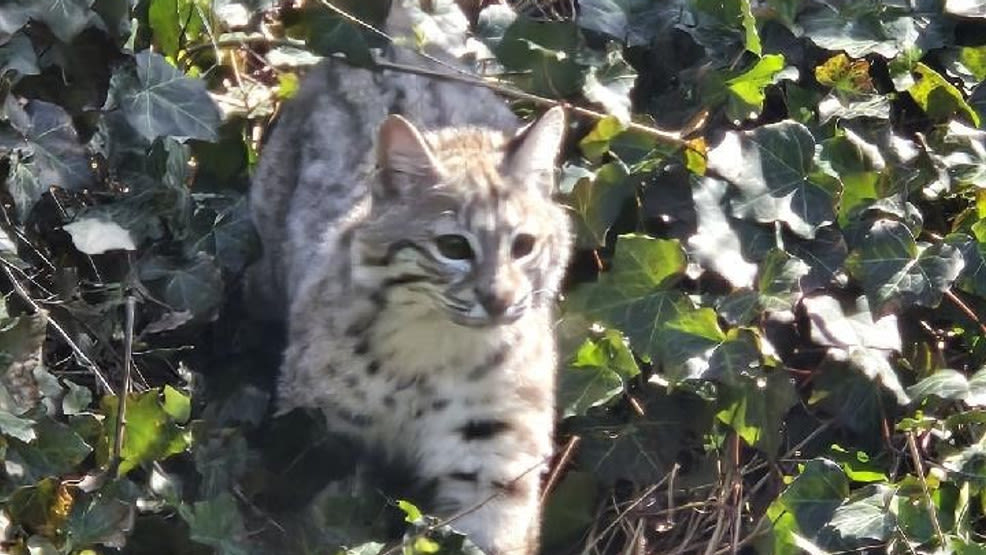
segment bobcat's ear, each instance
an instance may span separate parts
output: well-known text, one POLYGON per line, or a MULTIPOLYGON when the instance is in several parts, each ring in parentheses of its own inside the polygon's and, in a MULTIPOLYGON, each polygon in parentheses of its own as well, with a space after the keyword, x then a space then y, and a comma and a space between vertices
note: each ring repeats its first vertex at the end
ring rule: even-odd
POLYGON ((508 151, 505 161, 507 171, 518 181, 537 188, 546 195, 553 194, 555 164, 566 128, 566 116, 563 108, 557 106, 550 109, 534 122, 521 130, 508 145, 508 151))
POLYGON ((381 173, 377 188, 374 192, 375 196, 390 197, 401 197, 417 186, 435 184, 439 175, 439 164, 423 136, 410 122, 398 115, 390 115, 384 120, 378 132, 377 153, 377 163, 381 173))

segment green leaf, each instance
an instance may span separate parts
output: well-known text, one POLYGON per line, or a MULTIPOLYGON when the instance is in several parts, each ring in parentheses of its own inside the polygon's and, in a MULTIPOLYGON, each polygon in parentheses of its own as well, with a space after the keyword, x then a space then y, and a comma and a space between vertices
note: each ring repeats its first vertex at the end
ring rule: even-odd
POLYGON ((886 541, 894 531, 896 526, 894 515, 890 508, 894 496, 891 488, 881 484, 873 484, 853 493, 852 497, 836 509, 829 524, 835 532, 839 534, 843 540, 851 540, 854 546, 864 540, 886 541))
POLYGON ((834 297, 826 295, 819 295, 803 299, 802 305, 811 325, 811 339, 815 344, 845 349, 861 347, 900 352, 903 348, 898 325, 898 317, 894 314, 887 314, 875 320, 865 296, 861 296, 855 299, 854 303, 844 305, 834 297))
POLYGON ((191 414, 191 400, 190 396, 173 388, 169 385, 165 385, 163 389, 164 402, 162 406, 165 412, 176 422, 181 424, 187 422, 191 414))
POLYGON ((785 57, 780 54, 771 54, 765 56, 757 61, 752 68, 737 76, 727 80, 725 84, 730 94, 727 105, 727 115, 733 123, 758 117, 763 109, 766 87, 777 82, 780 72, 785 68, 785 57))
POLYGON ((100 544, 122 548, 126 543, 137 510, 136 502, 141 493, 137 485, 124 478, 102 486, 98 491, 91 493, 81 493, 74 502, 65 526, 67 539, 73 547, 80 548, 100 544))
POLYGON ((834 205, 842 188, 833 179, 813 170, 815 143, 809 129, 791 120, 760 127, 748 132, 729 132, 720 144, 709 153, 709 168, 731 182, 740 192, 739 198, 732 199, 731 208, 734 215, 762 223, 783 222, 798 236, 812 238, 819 228, 835 221, 834 205))
POLYGON ((884 482, 888 480, 886 469, 879 465, 866 453, 862 451, 850 452, 838 445, 832 445, 826 457, 838 463, 851 481, 864 483, 877 482, 884 482))
POLYGON ((625 131, 625 127, 617 117, 611 115, 603 118, 596 122, 591 131, 579 142, 579 146, 582 152, 589 160, 596 161, 600 160, 610 149, 610 142, 616 137, 625 131))
POLYGON ((790 554, 799 553, 796 537, 800 536, 812 540, 829 521, 837 508, 849 494, 849 484, 844 472, 834 463, 826 459, 814 459, 805 464, 801 472, 779 497, 773 501, 767 510, 765 518, 772 523, 773 533, 773 554, 790 554))
POLYGON ((397 506, 404 514, 404 521, 413 524, 423 522, 424 517, 420 509, 411 502, 402 499, 397 501, 397 506))
POLYGON ((633 196, 634 190, 624 165, 614 162, 603 165, 591 178, 582 178, 576 184, 569 201, 574 212, 577 226, 577 235, 579 247, 596 248, 605 246, 607 233, 623 209, 627 201, 633 196))
MULTIPOLYGON (((189 444, 189 434, 178 425, 175 420, 165 409, 161 390, 154 389, 139 393, 130 394, 127 402, 125 432, 118 475, 124 475, 136 467, 146 463, 163 459, 186 450, 189 444)), ((100 404, 107 417, 105 424, 107 435, 112 438, 115 434, 116 411, 118 410, 117 397, 105 396, 100 404)))
POLYGON ((681 310, 665 322, 658 338, 661 356, 660 360, 664 361, 664 374, 672 383, 704 377, 709 368, 709 361, 714 351, 726 338, 718 323, 717 315, 712 308, 699 308, 692 310, 681 310))
POLYGON ((196 258, 185 264, 158 257, 150 258, 142 261, 139 268, 141 279, 152 283, 155 291, 159 292, 161 300, 175 311, 189 311, 198 318, 208 320, 213 318, 222 300, 223 290, 223 283, 220 270, 211 256, 200 252, 196 258))
POLYGON ((94 0, 30 0, 30 14, 31 18, 46 24, 55 36, 64 42, 69 43, 83 30, 92 24, 95 15, 90 9, 94 0))
POLYGON ((115 222, 99 217, 84 217, 64 226, 63 229, 69 234, 76 249, 85 254, 91 255, 102 254, 114 250, 135 251, 137 246, 131 233, 115 222))
POLYGON ((34 51, 31 41, 26 35, 18 33, 5 42, 0 39, 0 77, 8 79, 13 83, 19 81, 20 77, 27 75, 36 75, 40 73, 37 56, 34 51))
POLYGON ((8 436, 29 444, 36 439, 36 433, 34 429, 35 422, 28 418, 23 418, 15 415, 3 409, 0 409, 0 432, 8 436))
POLYGON ((717 419, 732 428, 748 445, 758 448, 772 459, 776 457, 781 444, 782 434, 780 423, 784 421, 786 414, 799 400, 792 380, 783 371, 755 372, 746 371, 747 377, 733 372, 720 393, 719 404, 721 408, 716 415, 717 419))
POLYGON ((744 242, 737 229, 739 223, 728 216, 727 182, 707 177, 691 177, 692 197, 698 222, 697 233, 688 238, 687 244, 689 253, 702 267, 715 272, 722 276, 736 287, 753 287, 758 269, 757 265, 751 262, 743 248, 744 242))
POLYGON ((691 304, 682 293, 667 288, 684 273, 685 258, 678 241, 655 239, 641 235, 625 235, 619 237, 612 263, 612 270, 602 275, 598 283, 584 285, 576 289, 568 299, 565 310, 581 314, 590 320, 601 321, 611 327, 625 331, 637 351, 647 356, 657 356, 659 349, 659 336, 665 322, 682 312, 691 308, 691 304))
POLYGON ((684 5, 681 0, 658 2, 647 0, 583 0, 579 2, 580 16, 575 21, 583 28, 606 34, 618 40, 626 42, 628 46, 643 46, 669 30, 680 20, 684 5))
POLYGON ((8 460, 15 460, 21 467, 21 480, 32 482, 46 476, 60 476, 70 472, 89 455, 92 449, 81 437, 68 426, 43 416, 35 422, 34 429, 36 436, 33 441, 27 443, 12 438, 9 445, 8 460))
POLYGON ((576 471, 568 471, 548 498, 545 505, 542 544, 549 553, 552 547, 559 548, 578 538, 587 527, 595 521, 597 500, 599 496, 598 482, 591 473, 576 471))
POLYGON ((910 95, 929 117, 935 120, 945 120, 956 115, 963 115, 977 127, 980 123, 980 117, 966 102, 959 90, 933 69, 922 63, 916 63, 914 70, 919 78, 917 82, 907 90, 910 95))
POLYGON ((302 25, 306 42, 313 52, 325 56, 329 56, 336 53, 344 55, 348 63, 361 67, 372 67, 373 61, 370 50, 370 46, 358 27, 350 21, 343 18, 336 12, 316 3, 309 3, 305 5, 302 20, 302 25))
POLYGON ((760 273, 757 279, 757 288, 760 294, 760 306, 767 310, 776 311, 791 310, 802 297, 801 279, 809 273, 810 268, 801 260, 780 249, 772 249, 760 266, 760 273))
POLYGON ((526 73, 522 79, 525 90, 553 98, 565 98, 581 91, 584 81, 582 69, 571 54, 577 50, 581 43, 581 37, 575 23, 558 21, 546 22, 536 21, 520 15, 507 30, 496 50, 497 59, 508 69, 526 73))
POLYGON ((558 402, 564 418, 576 415, 584 415, 590 408, 607 404, 623 392, 629 380, 637 376, 640 371, 622 335, 615 330, 607 330, 601 338, 595 341, 586 340, 577 352, 573 361, 560 375, 559 397, 558 402))
POLYGON ((861 282, 874 314, 879 315, 888 314, 915 303, 923 306, 934 307, 940 303, 943 293, 950 288, 963 267, 962 255, 956 247, 943 243, 933 244, 917 243, 907 225, 893 220, 884 219, 875 221, 864 235, 861 247, 851 255, 848 264, 851 274, 861 282))
POLYGON ((188 523, 190 530, 190 538, 195 541, 213 547, 219 555, 246 555, 250 553, 247 535, 243 520, 236 502, 232 495, 228 493, 223 493, 213 498, 195 502, 193 506, 184 505, 178 510, 182 517, 188 523))
POLYGON ((175 59, 184 45, 190 41, 196 39, 203 29, 201 14, 208 13, 211 9, 209 2, 201 0, 150 0, 148 7, 148 21, 154 36, 154 42, 164 56, 175 59))
POLYGON ((170 136, 184 139, 193 138, 211 141, 216 139, 220 116, 219 110, 208 94, 201 80, 186 77, 176 68, 172 66, 159 54, 146 50, 136 53, 136 76, 125 66, 114 72, 111 82, 113 96, 129 122, 146 140, 151 141, 160 136, 170 136))
POLYGON ((845 51, 851 58, 858 59, 870 54, 877 54, 888 59, 893 58, 899 53, 914 44, 918 37, 918 30, 914 20, 897 10, 886 9, 881 2, 841 2, 837 4, 816 5, 798 16, 798 22, 802 25, 804 34, 820 47, 833 51, 845 51))
POLYGON ((981 369, 970 378, 955 370, 949 369, 940 369, 907 389, 907 393, 916 401, 920 401, 932 396, 945 400, 963 401, 970 407, 986 406, 986 369, 981 369))
POLYGON ((631 121, 631 101, 630 94, 633 89, 637 78, 637 74, 633 67, 624 60, 620 50, 611 45, 607 48, 604 62, 590 65, 585 75, 585 81, 582 88, 582 92, 586 99, 602 106, 606 112, 617 118, 622 122, 627 123, 631 121))
POLYGON ((15 151, 19 154, 11 165, 7 188, 13 197, 20 216, 25 217, 38 199, 52 186, 67 189, 79 189, 94 183, 88 157, 78 137, 69 115, 60 106, 37 100, 31 101, 23 109, 9 95, 3 107, 8 121, 7 125, 0 124, 0 153, 15 151))

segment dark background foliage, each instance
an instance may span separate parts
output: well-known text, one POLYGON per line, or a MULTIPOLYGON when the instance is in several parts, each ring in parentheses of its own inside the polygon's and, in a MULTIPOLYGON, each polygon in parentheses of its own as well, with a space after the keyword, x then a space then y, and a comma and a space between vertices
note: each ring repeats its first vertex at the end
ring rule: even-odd
MULTIPOLYGON (((845 1, 791 0, 604 0, 515 2, 516 18, 486 2, 461 0, 495 59, 484 64, 488 77, 522 115, 564 101, 573 121, 561 174, 562 194, 577 224, 579 248, 562 305, 558 455, 546 484, 545 553, 821 553, 854 551, 986 553, 986 329, 980 316, 986 305, 986 4, 976 0, 845 1)), ((352 487, 352 449, 323 432, 318 414, 272 415, 271 399, 281 332, 248 322, 241 275, 258 251, 244 199, 267 125, 317 55, 371 68, 389 38, 372 30, 386 12, 384 2, 231 0, 9 0, 0 5, 0 286, 4 292, 0 326, 0 551, 14 553, 422 553, 475 551, 469 543, 392 492, 352 487)))

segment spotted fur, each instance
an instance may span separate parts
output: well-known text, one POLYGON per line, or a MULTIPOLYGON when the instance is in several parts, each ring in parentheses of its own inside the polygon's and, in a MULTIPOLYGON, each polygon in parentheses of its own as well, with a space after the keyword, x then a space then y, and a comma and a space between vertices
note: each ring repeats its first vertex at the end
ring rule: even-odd
POLYGON ((418 483, 433 485, 435 494, 425 508, 444 517, 457 516, 453 524, 489 553, 528 555, 536 552, 539 526, 538 492, 541 473, 552 452, 556 350, 553 338, 553 305, 571 248, 568 218, 553 198, 555 160, 565 128, 564 113, 556 107, 522 130, 502 102, 486 90, 450 83, 437 86, 408 75, 377 76, 348 67, 322 66, 285 113, 285 119, 273 134, 256 175, 252 204, 266 253, 252 278, 251 288, 286 303, 289 332, 278 391, 279 408, 314 407, 323 411, 331 428, 396 461, 409 462, 418 483), (456 104, 455 114, 431 112, 434 106, 456 104), (425 111, 409 98, 430 98, 425 111), (355 82, 366 86, 360 93, 345 94, 355 82), (387 98, 401 101, 387 107, 387 98))

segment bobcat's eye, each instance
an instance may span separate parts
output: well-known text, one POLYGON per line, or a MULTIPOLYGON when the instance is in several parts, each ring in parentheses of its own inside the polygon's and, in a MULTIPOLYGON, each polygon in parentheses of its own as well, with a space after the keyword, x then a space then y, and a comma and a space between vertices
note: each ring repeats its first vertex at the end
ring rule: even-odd
POLYGON ((520 234, 515 237, 511 250, 513 258, 518 259, 528 255, 532 252, 536 241, 535 237, 529 234, 520 234))
POLYGON ((474 253, 467 238, 461 235, 455 234, 446 234, 435 237, 435 244, 440 254, 446 258, 453 260, 465 260, 474 258, 474 253))

